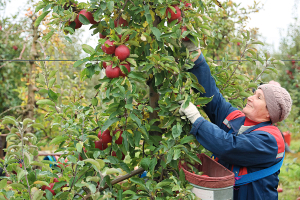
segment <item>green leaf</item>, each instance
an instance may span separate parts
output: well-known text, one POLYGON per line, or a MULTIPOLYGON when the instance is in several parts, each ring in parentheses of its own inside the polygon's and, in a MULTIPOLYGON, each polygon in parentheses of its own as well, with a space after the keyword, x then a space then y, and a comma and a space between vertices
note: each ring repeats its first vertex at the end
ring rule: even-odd
POLYGON ((107 4, 108 10, 111 12, 113 12, 114 8, 114 1, 109 1, 107 4))
POLYGON ((238 38, 234 38, 230 41, 233 43, 237 43, 238 42, 242 43, 242 40, 238 38))
POLYGON ((180 123, 178 121, 177 124, 172 127, 172 134, 174 139, 176 139, 180 136, 182 131, 182 127, 180 123))
POLYGON ((179 149, 175 149, 174 152, 173 160, 178 160, 176 159, 180 158, 181 154, 181 150, 179 149))
POLYGON ((106 172, 107 175, 119 173, 118 174, 121 172, 119 170, 114 168, 109 168, 111 169, 107 169, 106 172))
POLYGON ((92 104, 93 106, 97 106, 98 104, 98 100, 95 96, 92 100, 92 104))
POLYGON ((76 145, 76 149, 78 153, 79 151, 81 154, 82 150, 82 146, 83 148, 82 143, 81 145, 79 141, 76 145))
POLYGON ((132 58, 126 58, 126 62, 127 61, 134 66, 137 67, 136 61, 132 58))
POLYGON ((136 122, 139 127, 141 126, 141 121, 137 116, 132 113, 128 116, 132 119, 132 120, 136 122))
POLYGON ((198 163, 202 164, 200 163, 202 163, 200 159, 198 158, 196 154, 189 152, 188 155, 189 157, 198 163))
POLYGON ((186 136, 180 140, 180 144, 190 143, 191 141, 195 139, 195 136, 193 135, 188 135, 190 136, 186 136))
POLYGON ((110 119, 106 120, 101 129, 102 132, 109 128, 111 125, 119 120, 118 118, 112 118, 114 119, 110 119))
POLYGON ((248 97, 252 95, 246 92, 240 92, 239 95, 244 97, 248 97))
POLYGON ((46 16, 50 11, 46 11, 48 12, 43 12, 36 20, 34 23, 34 26, 37 27, 46 16))
POLYGON ((256 56, 256 52, 254 51, 255 50, 249 49, 246 51, 252 54, 251 55, 255 58, 256 56))
POLYGON ((53 139, 52 140, 49 144, 51 145, 52 144, 59 144, 64 141, 70 138, 66 136, 57 136, 53 139))
POLYGON ((48 40, 50 39, 55 32, 56 31, 52 30, 51 31, 42 37, 42 39, 47 41, 48 40))
POLYGON ((170 184, 174 181, 172 181, 169 179, 165 180, 164 180, 158 183, 155 187, 155 189, 160 189, 166 186, 170 186, 170 184))
POLYGON ((78 60, 74 63, 73 67, 75 67, 75 68, 80 66, 81 65, 87 61, 85 60, 78 60))
POLYGON ((56 80, 55 76, 53 79, 52 77, 49 81, 49 88, 51 88, 55 82, 56 80))
POLYGON ((25 186, 23 184, 17 183, 11 183, 10 186, 14 188, 25 189, 25 186))
POLYGON ((37 12, 46 6, 47 5, 43 2, 42 1, 38 2, 35 8, 35 12, 37 12))
POLYGON ((7 179, 2 179, 0 182, 0 189, 3 189, 7 184, 7 179))
POLYGON ((146 157, 142 159, 140 163, 141 167, 147 171, 151 162, 151 159, 146 157))
POLYGON ((72 43, 72 41, 70 37, 66 36, 63 37, 70 43, 72 43))
POLYGON ((160 37, 162 34, 159 29, 155 27, 151 27, 151 29, 153 33, 156 37, 158 41, 160 41, 160 37))
POLYGON ((7 117, 7 116, 3 118, 2 124, 4 125, 8 124, 12 124, 16 126, 18 125, 17 121, 12 117, 7 117))
POLYGON ((257 44, 264 45, 264 43, 260 41, 256 40, 256 41, 251 42, 251 44, 257 44))
POLYGON ((36 181, 32 184, 41 185, 49 186, 49 183, 45 181, 36 181))
POLYGON ((144 180, 140 178, 130 178, 130 179, 132 182, 145 188, 146 187, 144 183, 144 180))
POLYGON ((71 35, 72 34, 75 32, 73 28, 69 27, 64 27, 64 30, 68 31, 71 35))
POLYGON ((79 20, 82 24, 87 25, 91 24, 90 23, 90 22, 84 15, 80 14, 79 16, 79 20))
POLYGON ((82 47, 85 52, 91 55, 95 53, 95 52, 94 48, 86 44, 83 44, 82 47))
POLYGON ((90 163, 93 165, 99 170, 101 169, 101 167, 99 163, 95 160, 90 158, 89 158, 82 161, 90 163))
POLYGON ((50 89, 48 91, 48 95, 51 100, 53 101, 57 101, 58 97, 58 95, 50 89))
MULTIPOLYGON (((38 200, 42 199, 44 192, 45 191, 40 190, 36 190, 34 193, 32 200, 38 200)), ((48 191, 52 194, 49 190, 46 191, 48 191)))
POLYGON ((199 91, 203 93, 205 93, 205 89, 203 88, 204 87, 199 84, 200 83, 193 82, 192 82, 191 86, 199 91))
POLYGON ((52 189, 54 190, 60 188, 66 184, 68 183, 65 181, 59 181, 61 182, 56 182, 53 187, 52 189))
POLYGON ((48 105, 55 106, 55 103, 52 101, 48 99, 41 99, 43 100, 39 100, 35 103, 38 105, 48 105))

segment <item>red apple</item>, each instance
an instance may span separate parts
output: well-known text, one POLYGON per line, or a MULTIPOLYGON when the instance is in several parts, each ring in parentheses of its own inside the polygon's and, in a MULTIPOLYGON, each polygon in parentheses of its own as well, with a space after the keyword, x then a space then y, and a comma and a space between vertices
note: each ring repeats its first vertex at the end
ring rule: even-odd
POLYGON ((0 26, 0 32, 2 30, 2 26, 0 26))
POLYGON ((54 178, 53 182, 56 183, 54 182, 59 182, 57 178, 54 178))
MULTIPOLYGON (((82 25, 82 24, 79 20, 79 15, 77 15, 74 21, 76 25, 75 24, 75 29, 77 29, 81 27, 82 25)), ((70 23, 71 23, 71 22, 70 21, 70 23)))
POLYGON ((102 139, 103 143, 110 143, 112 140, 112 135, 111 137, 110 132, 108 129, 106 130, 101 134, 101 131, 99 131, 98 136, 98 138, 103 138, 102 139), (100 137, 99 136, 100 134, 100 137))
POLYGON ((110 65, 106 67, 105 72, 107 77, 113 79, 111 78, 116 78, 120 76, 120 71, 119 67, 112 68, 112 65, 110 65))
MULTIPOLYGON (((80 154, 79 156, 79 160, 82 161, 83 159, 80 154)), ((83 151, 86 152, 88 151, 84 148, 86 147, 83 147, 83 151)))
MULTIPOLYGON (((112 153, 112 156, 117 157, 116 152, 114 150, 112 153)), ((125 158, 125 156, 122 152, 122 158, 120 159, 124 160, 125 158)))
POLYGON ((119 138, 114 142, 117 144, 122 144, 123 137, 122 136, 123 131, 119 129, 118 129, 113 132, 114 136, 117 132, 120 132, 119 138))
POLYGON ((114 41, 106 40, 106 41, 102 46, 103 53, 104 52, 107 54, 114 54, 115 52, 116 46, 114 45, 114 41), (105 45, 106 44, 110 47, 106 47, 105 45))
MULTIPOLYGON (((128 71, 128 74, 131 70, 130 69, 130 65, 127 61, 127 64, 120 64, 126 67, 128 71)), ((120 70, 120 75, 124 77, 127 75, 121 71, 121 67, 120 70)))
MULTIPOLYGON (((103 61, 102 64, 103 68, 106 69, 107 67, 107 62, 103 61)), ((112 62, 110 62, 110 65, 112 65, 112 62)))
POLYGON ((47 186, 45 185, 44 185, 40 188, 43 190, 45 190, 47 186))
POLYGON ((120 26, 124 26, 122 27, 128 26, 128 22, 124 19, 123 19, 121 16, 118 21, 117 18, 114 22, 115 27, 120 26))
POLYGON ((88 19, 91 24, 97 24, 97 22, 95 21, 93 16, 92 13, 88 12, 85 10, 81 10, 78 14, 78 18, 80 14, 84 16, 88 19))
POLYGON ((52 190, 52 189, 54 185, 54 183, 50 183, 49 185, 50 187, 47 186, 46 185, 45 190, 49 190, 53 195, 54 197, 56 194, 54 190, 52 190))
POLYGON ((240 42, 237 42, 237 45, 240 46, 240 42))
MULTIPOLYGON (((184 25, 181 29, 181 33, 184 33, 182 32, 187 31, 187 27, 185 26, 184 25)), ((191 40, 186 36, 186 37, 181 40, 187 41, 191 40)))
POLYGON ((207 175, 199 175, 202 177, 210 177, 207 175))
POLYGON ((95 141, 95 148, 97 148, 101 150, 105 150, 108 146, 107 143, 103 143, 102 139, 98 140, 100 141, 95 141))
POLYGON ((277 188, 278 193, 279 192, 283 192, 283 189, 281 188, 277 188))
POLYGON ((122 61, 129 57, 130 53, 130 51, 128 47, 124 45, 122 45, 118 46, 115 50, 115 56, 118 57, 119 60, 122 61))
POLYGON ((171 8, 168 7, 166 10, 166 15, 168 19, 169 22, 173 22, 172 21, 180 18, 181 16, 181 11, 177 5, 171 5, 175 8, 176 12, 176 13, 173 12, 171 8), (169 13, 171 13, 171 17, 169 19, 168 14, 169 13))
POLYGON ((192 7, 192 4, 190 3, 185 3, 185 7, 192 7))
POLYGON ((18 48, 18 47, 14 45, 13 48, 15 50, 19 49, 18 48))
POLYGON ((294 60, 291 61, 293 66, 295 64, 295 60, 294 60))
POLYGON ((106 38, 106 35, 102 34, 104 33, 99 33, 99 37, 103 39, 106 38))

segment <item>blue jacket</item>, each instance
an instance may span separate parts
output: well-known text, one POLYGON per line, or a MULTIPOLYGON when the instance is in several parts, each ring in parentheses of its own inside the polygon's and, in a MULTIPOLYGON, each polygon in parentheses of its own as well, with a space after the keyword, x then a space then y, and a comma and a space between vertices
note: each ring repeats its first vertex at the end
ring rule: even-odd
MULTIPOLYGON (((216 85, 215 81, 211 75, 210 69, 202 53, 195 63, 195 66, 189 71, 196 75, 200 84, 204 87, 206 92, 202 96, 213 97, 212 101, 205 106, 204 110, 208 116, 211 122, 207 121, 202 117, 198 118, 193 124, 191 132, 199 142, 203 146, 214 154, 218 158, 218 162, 227 168, 232 171, 234 166, 241 167, 238 175, 242 175, 267 168, 281 161, 283 157, 285 147, 283 138, 278 128, 274 126, 269 122, 258 123, 246 118, 244 114, 225 100, 216 85), (230 129, 234 129, 232 133, 228 133, 230 129)), ((278 199, 277 189, 279 180, 278 175, 281 172, 279 171, 274 174, 256 181, 234 188, 234 200, 273 200, 278 199)))

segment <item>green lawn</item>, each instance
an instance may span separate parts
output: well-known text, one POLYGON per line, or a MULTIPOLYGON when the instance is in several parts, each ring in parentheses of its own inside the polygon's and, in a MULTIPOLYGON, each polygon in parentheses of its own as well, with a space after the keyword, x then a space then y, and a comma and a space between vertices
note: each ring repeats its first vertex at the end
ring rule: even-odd
POLYGON ((282 188, 283 190, 279 195, 279 200, 295 200, 299 197, 300 200, 300 138, 297 134, 297 137, 292 135, 291 143, 290 148, 295 153, 286 153, 286 154, 283 165, 281 168, 281 171, 279 177, 280 181, 279 184, 279 188, 282 188))

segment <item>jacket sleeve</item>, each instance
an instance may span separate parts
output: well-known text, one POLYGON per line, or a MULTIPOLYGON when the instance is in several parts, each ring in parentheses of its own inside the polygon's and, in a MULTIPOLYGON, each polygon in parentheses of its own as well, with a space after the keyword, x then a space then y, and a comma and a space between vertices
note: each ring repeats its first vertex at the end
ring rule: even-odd
POLYGON ((193 134, 201 145, 208 150, 215 154, 218 158, 223 160, 231 164, 236 165, 248 167, 249 166, 263 167, 272 165, 276 159, 278 147, 275 137, 269 133, 264 131, 253 131, 247 134, 243 134, 237 135, 233 134, 229 134, 215 125, 209 122, 202 117, 199 117, 194 123, 191 130, 191 134, 193 134))
POLYGON ((237 108, 232 107, 232 105, 226 101, 222 95, 217 87, 214 79, 211 74, 210 69, 202 53, 199 57, 195 62, 195 64, 193 68, 188 71, 192 73, 197 77, 199 84, 203 86, 205 90, 205 93, 200 95, 203 97, 213 97, 212 101, 207 104, 204 108, 204 110, 208 116, 211 122, 217 125, 221 128, 225 128, 223 124, 222 125, 223 120, 227 117, 228 114, 235 110, 237 110, 237 108))

